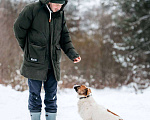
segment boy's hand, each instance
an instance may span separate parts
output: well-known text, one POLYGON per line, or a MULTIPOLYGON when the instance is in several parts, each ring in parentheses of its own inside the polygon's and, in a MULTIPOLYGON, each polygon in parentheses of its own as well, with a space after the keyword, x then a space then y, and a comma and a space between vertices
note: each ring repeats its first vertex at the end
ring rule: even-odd
POLYGON ((74 59, 74 63, 77 63, 81 61, 81 57, 79 55, 79 57, 74 59))

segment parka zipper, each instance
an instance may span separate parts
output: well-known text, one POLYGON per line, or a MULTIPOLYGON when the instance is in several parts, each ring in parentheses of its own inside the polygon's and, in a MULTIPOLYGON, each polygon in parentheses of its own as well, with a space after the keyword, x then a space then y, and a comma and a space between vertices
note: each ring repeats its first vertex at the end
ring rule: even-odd
POLYGON ((49 22, 50 27, 50 47, 51 51, 50 52, 50 56, 51 60, 54 73, 54 75, 57 81, 56 73, 53 60, 52 59, 53 54, 52 53, 53 49, 52 44, 53 32, 51 32, 52 31, 54 30, 52 30, 53 26, 52 28, 53 23, 52 25, 53 21, 51 18, 51 22, 49 22))
POLYGON ((50 9, 46 3, 46 6, 50 14, 49 21, 49 25, 50 29, 49 27, 50 34, 49 32, 50 36, 50 57, 51 61, 49 62, 52 62, 53 72, 54 70, 54 75, 57 81, 56 73, 54 69, 55 69, 53 60, 52 59, 52 55, 53 57, 52 52, 53 48, 52 50, 52 44, 53 32, 50 31, 54 31, 51 29, 53 28, 52 25, 53 25, 52 22, 53 22, 51 16, 52 11, 50 9))

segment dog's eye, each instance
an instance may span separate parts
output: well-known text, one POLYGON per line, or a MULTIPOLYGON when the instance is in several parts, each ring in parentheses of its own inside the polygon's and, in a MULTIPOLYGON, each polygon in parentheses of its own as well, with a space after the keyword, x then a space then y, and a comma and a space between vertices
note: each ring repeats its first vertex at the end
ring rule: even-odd
POLYGON ((79 86, 76 88, 79 89, 81 87, 79 86))

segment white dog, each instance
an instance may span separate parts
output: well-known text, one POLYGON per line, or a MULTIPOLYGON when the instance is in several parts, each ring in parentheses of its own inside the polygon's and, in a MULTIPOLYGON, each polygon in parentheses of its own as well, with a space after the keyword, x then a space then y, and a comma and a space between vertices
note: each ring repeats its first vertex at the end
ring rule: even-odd
POLYGON ((79 86, 80 85, 75 85, 74 88, 78 94, 79 101, 78 102, 78 111, 83 120, 124 120, 118 116, 118 115, 103 107, 97 104, 91 95, 91 89, 90 89, 83 85, 79 86))

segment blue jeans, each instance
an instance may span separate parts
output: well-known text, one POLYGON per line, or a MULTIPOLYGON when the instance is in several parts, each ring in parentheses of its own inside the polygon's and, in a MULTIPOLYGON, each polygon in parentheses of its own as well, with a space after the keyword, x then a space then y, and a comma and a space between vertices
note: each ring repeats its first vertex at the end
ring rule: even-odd
POLYGON ((42 102, 40 94, 41 92, 42 83, 44 84, 45 96, 44 102, 45 106, 45 110, 46 112, 55 113, 57 112, 57 94, 56 96, 57 92, 57 82, 54 76, 54 74, 53 70, 49 69, 48 71, 47 78, 46 82, 43 82, 38 80, 28 79, 29 93, 28 107, 31 113, 32 112, 41 112, 42 106, 42 102))

